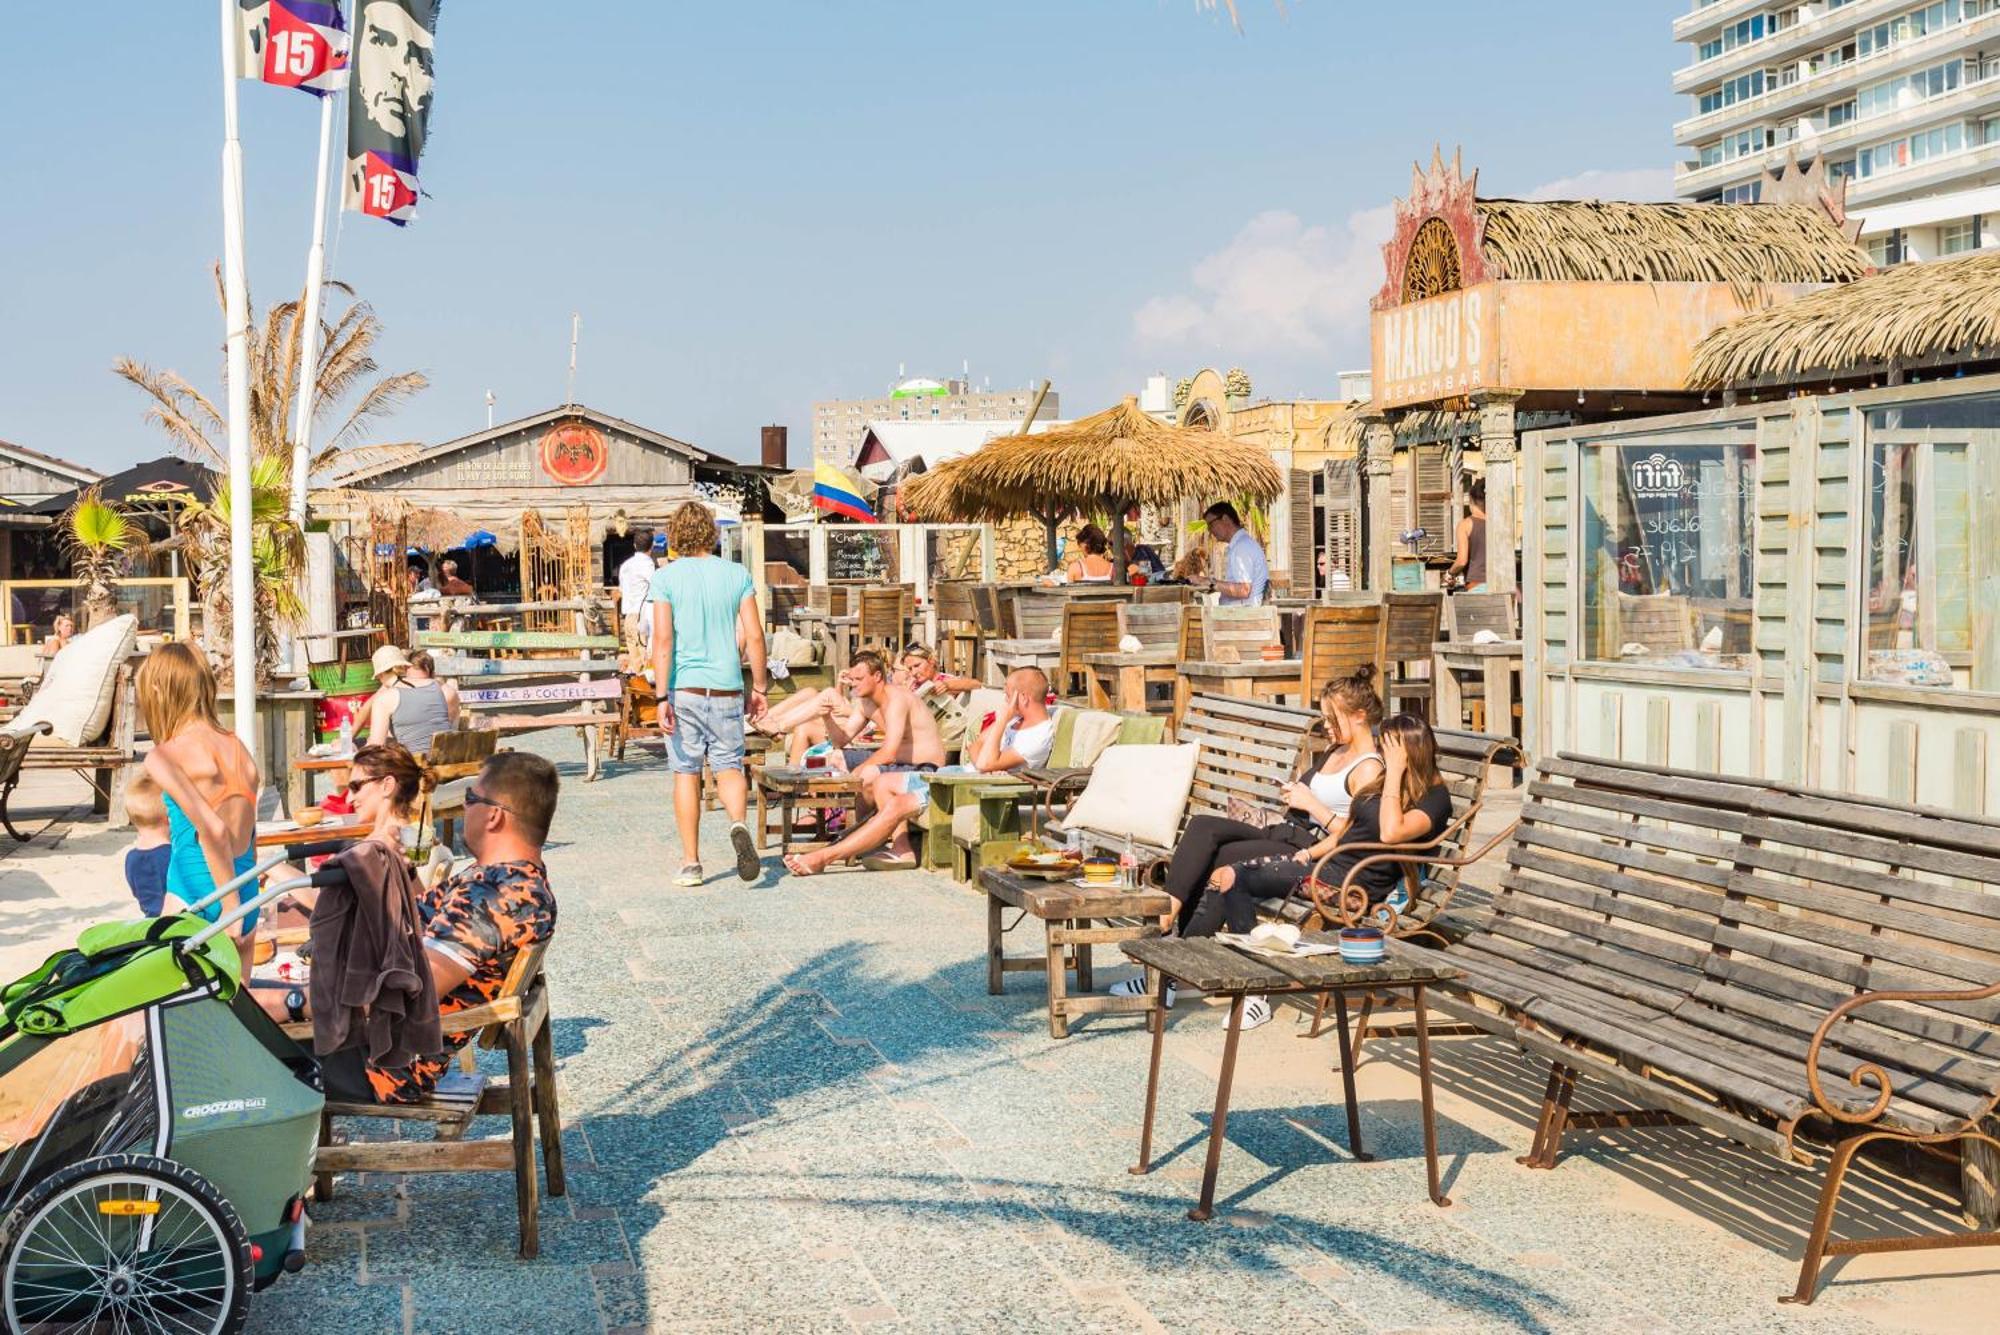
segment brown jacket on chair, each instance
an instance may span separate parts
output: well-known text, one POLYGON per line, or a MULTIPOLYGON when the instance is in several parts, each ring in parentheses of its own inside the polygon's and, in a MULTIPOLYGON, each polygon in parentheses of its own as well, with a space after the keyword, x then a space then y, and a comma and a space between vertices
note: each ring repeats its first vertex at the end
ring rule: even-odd
POLYGON ((312 965, 309 988, 316 1054, 324 1055, 359 1046, 370 1064, 394 1069, 444 1049, 435 984, 423 944, 424 928, 416 903, 416 882, 402 853, 371 839, 351 846, 333 860, 347 871, 347 883, 327 886, 320 893, 309 924, 312 965))

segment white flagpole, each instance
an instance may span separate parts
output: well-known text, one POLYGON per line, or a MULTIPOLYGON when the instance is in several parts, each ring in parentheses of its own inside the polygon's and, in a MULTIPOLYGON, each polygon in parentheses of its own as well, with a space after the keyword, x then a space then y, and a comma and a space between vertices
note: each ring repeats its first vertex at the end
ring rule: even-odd
POLYGON ((312 236, 301 313, 301 351, 292 462, 290 514, 295 524, 305 524, 311 450, 311 431, 316 399, 316 369, 323 283, 328 186, 335 119, 335 105, 341 94, 332 89, 320 96, 321 112, 312 236))
POLYGON ((228 432, 228 480, 231 520, 231 579, 234 730, 255 760, 258 756, 253 568, 250 394, 248 347, 249 326, 242 186, 242 158, 238 128, 238 89, 241 33, 239 0, 220 0, 225 136, 222 157, 222 200, 224 224, 224 274, 228 432))

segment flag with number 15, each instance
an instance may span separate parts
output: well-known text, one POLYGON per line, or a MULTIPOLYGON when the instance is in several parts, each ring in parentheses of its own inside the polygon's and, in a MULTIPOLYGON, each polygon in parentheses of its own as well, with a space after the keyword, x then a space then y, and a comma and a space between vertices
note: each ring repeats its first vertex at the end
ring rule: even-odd
POLYGON ((240 66, 243 76, 277 86, 298 88, 320 97, 339 90, 348 76, 348 44, 341 7, 335 0, 239 0, 242 28, 243 56, 240 66))

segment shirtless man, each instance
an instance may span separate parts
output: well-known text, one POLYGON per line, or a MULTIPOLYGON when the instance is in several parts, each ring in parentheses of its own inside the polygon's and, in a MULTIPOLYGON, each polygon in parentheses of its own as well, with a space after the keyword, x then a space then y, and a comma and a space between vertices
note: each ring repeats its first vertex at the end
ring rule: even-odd
MULTIPOLYGON (((873 717, 880 732, 879 746, 849 754, 849 771, 856 782, 863 807, 873 811, 853 832, 831 847, 788 856, 784 864, 794 875, 815 875, 830 864, 876 848, 897 835, 920 804, 906 789, 912 776, 934 771, 945 762, 945 752, 935 718, 909 687, 894 683, 882 658, 870 650, 855 655, 847 673, 856 704, 873 717)), ((829 715, 830 740, 844 748, 851 739, 829 715)))

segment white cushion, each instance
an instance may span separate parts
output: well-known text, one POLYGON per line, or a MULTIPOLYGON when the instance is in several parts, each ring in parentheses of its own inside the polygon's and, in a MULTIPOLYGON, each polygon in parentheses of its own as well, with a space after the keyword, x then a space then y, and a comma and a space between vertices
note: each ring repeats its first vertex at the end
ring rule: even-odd
POLYGON ((1086 788, 1067 814, 1065 824, 1119 840, 1128 835, 1142 844, 1163 848, 1175 845, 1193 781, 1199 747, 1192 743, 1181 745, 1112 745, 1098 758, 1086 788))
POLYGON ((11 723, 10 730, 25 731, 44 721, 52 725, 52 734, 37 741, 54 745, 80 746, 96 742, 104 733, 112 712, 118 667, 132 655, 136 638, 136 616, 126 613, 75 637, 50 663, 34 696, 11 723))
POLYGON ((1093 767, 1105 751, 1115 741, 1124 721, 1122 716, 1112 712, 1086 709, 1078 711, 1072 730, 1069 766, 1075 768, 1093 767))

